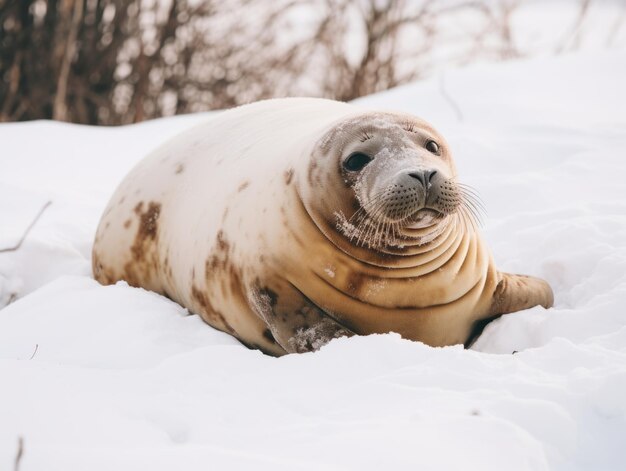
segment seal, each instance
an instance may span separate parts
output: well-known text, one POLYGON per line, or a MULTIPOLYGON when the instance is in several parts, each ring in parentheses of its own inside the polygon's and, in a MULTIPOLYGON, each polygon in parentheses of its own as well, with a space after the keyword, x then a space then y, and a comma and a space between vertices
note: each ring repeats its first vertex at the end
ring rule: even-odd
POLYGON ((499 272, 476 227, 481 204, 471 188, 459 182, 448 144, 433 127, 412 115, 364 110, 353 105, 322 99, 292 98, 257 102, 218 114, 159 147, 135 167, 117 188, 100 221, 93 248, 93 273, 103 285, 125 280, 131 285, 161 293, 201 316, 209 325, 229 333, 248 346, 273 355, 316 350, 332 339, 343 336, 398 332, 402 337, 435 346, 470 343, 489 321, 501 315, 539 305, 549 308, 553 302, 552 290, 544 280, 499 272))

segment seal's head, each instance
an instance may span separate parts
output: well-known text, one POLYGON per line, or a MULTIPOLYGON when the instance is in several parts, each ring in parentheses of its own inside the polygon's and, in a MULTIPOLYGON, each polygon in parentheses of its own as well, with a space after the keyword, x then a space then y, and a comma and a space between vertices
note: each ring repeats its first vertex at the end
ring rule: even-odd
POLYGON ((333 125, 315 145, 309 169, 309 185, 323 188, 328 196, 311 203, 327 222, 334 217, 338 230, 354 243, 371 248, 402 246, 416 229, 432 228, 431 235, 451 220, 475 220, 477 205, 468 188, 456 181, 456 169, 448 146, 443 138, 432 126, 412 116, 393 113, 364 113, 344 119, 333 125))

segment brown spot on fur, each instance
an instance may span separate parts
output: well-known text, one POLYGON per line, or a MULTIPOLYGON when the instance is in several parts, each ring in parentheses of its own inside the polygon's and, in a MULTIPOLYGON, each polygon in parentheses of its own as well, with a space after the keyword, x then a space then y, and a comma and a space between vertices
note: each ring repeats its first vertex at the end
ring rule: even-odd
POLYGON ((275 339, 273 335, 269 329, 265 329, 263 332, 263 337, 267 340, 272 343, 276 343, 275 339))
POLYGON ((178 163, 175 169, 175 174, 181 174, 184 170, 184 165, 182 163, 178 163))
POLYGON ((205 272, 207 276, 218 268, 219 264, 219 257, 215 255, 211 255, 207 260, 205 264, 205 272))
POLYGON ((365 276, 364 274, 356 272, 351 272, 348 277, 347 282, 347 290, 353 293, 357 293, 360 289, 363 284, 365 276))
POLYGON ((205 293, 200 290, 194 285, 192 285, 191 291, 191 295, 193 299, 197 301, 203 309, 207 310, 209 308, 210 304, 208 298, 205 293))
POLYGON ((92 266, 94 277, 98 282, 104 285, 114 284, 118 279, 112 270, 104 266, 95 250, 92 255, 92 266))
POLYGON ((154 240, 156 237, 158 226, 158 219, 160 215, 161 207, 161 203, 150 202, 147 210, 143 213, 139 213, 140 219, 139 229, 137 234, 137 238, 142 240, 145 239, 149 239, 154 240))
POLYGON ((129 228, 131 224, 131 220, 129 219, 128 219, 124 222, 123 227, 127 229, 129 228))
POLYGON ((96 251, 92 252, 92 269, 94 274, 94 278, 99 281, 100 281, 100 276, 102 272, 103 267, 96 252, 94 252, 96 251))
POLYGON ((285 184, 288 185, 290 184, 293 178, 294 172, 293 168, 291 168, 284 172, 284 174, 285 184))
POLYGON ((249 181, 245 181, 241 184, 240 184, 237 190, 237 192, 240 192, 247 188, 250 184, 250 182, 249 181))
POLYGON ((212 325, 222 326, 227 331, 232 334, 235 334, 235 331, 222 314, 212 306, 209 298, 206 293, 202 291, 194 285, 192 285, 191 296, 202 308, 202 312, 207 318, 206 320, 212 325))
POLYGON ((125 196, 122 196, 118 202, 118 205, 122 205, 123 204, 125 200, 125 196))
POLYGON ((217 235, 216 242, 217 240, 217 248, 219 251, 226 252, 228 251, 230 246, 224 235, 223 231, 220 230, 217 235))
POLYGON ((313 310, 309 305, 305 304, 293 312, 298 315, 304 317, 306 317, 313 312, 313 310))
POLYGON ((205 277, 219 269, 225 269, 228 261, 228 253, 230 249, 230 245, 225 236, 223 231, 220 230, 217 235, 215 250, 207 260, 205 264, 205 277))
POLYGON ((132 286, 139 286, 144 284, 159 270, 159 258, 157 248, 158 225, 161 209, 161 204, 156 202, 150 202, 146 210, 143 211, 144 203, 140 202, 133 208, 139 219, 138 227, 134 242, 130 249, 131 255, 131 260, 124 266, 125 274, 125 278, 132 286))
POLYGON ((231 246, 223 232, 221 230, 217 235, 214 249, 205 262, 205 278, 208 285, 215 284, 217 279, 224 294, 229 290, 231 294, 244 309, 248 307, 246 294, 244 292, 243 284, 240 273, 234 265, 230 261, 230 256, 231 246))

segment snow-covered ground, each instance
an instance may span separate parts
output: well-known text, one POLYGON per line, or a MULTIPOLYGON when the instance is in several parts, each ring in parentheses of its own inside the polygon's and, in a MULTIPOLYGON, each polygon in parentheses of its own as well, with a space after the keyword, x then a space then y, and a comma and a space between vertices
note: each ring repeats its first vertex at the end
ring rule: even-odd
POLYGON ((556 302, 552 310, 538 308, 505 316, 489 326, 470 351, 461 347, 435 348, 403 340, 394 334, 336 340, 316 353, 272 358, 246 348, 163 297, 121 283, 103 288, 90 277, 90 248, 99 216, 119 180, 146 152, 207 115, 188 116, 111 129, 42 122, 0 125, 0 250, 15 245, 45 202, 52 202, 18 251, 0 253, 0 307, 0 353, 0 469, 12 469, 21 436, 23 444, 20 470, 68 470, 343 469, 618 470, 626 467, 626 110, 626 53, 585 54, 472 67, 360 100, 362 106, 407 110, 432 122, 450 141, 463 180, 479 189, 488 211, 484 230, 500 269, 545 277, 554 287, 556 302))

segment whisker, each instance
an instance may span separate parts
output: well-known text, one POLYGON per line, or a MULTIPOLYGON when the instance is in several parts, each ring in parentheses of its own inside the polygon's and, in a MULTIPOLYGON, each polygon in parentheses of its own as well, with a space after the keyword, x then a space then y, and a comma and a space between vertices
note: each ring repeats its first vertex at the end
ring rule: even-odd
POLYGON ((485 211, 485 207, 481 200, 475 198, 475 197, 467 195, 463 195, 463 199, 464 199, 469 203, 470 203, 475 207, 482 212, 484 212, 485 211))

